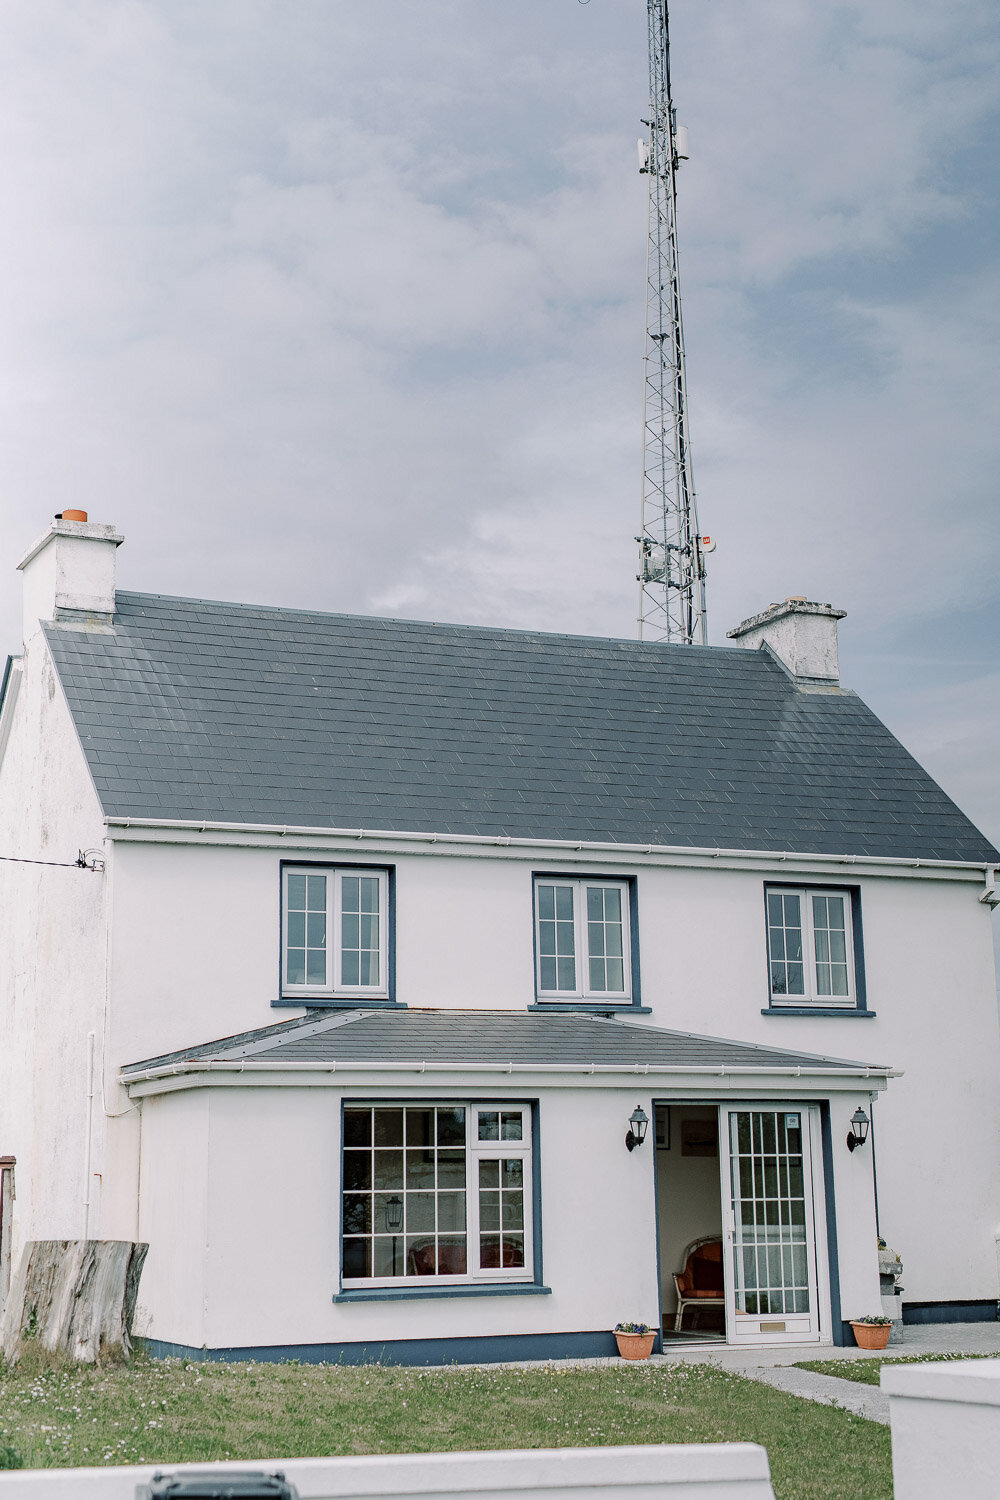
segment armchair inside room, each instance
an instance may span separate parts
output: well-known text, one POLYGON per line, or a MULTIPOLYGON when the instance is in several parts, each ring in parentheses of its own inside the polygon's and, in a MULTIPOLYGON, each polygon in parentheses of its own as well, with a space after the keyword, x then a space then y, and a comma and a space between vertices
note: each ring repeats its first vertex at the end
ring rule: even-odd
POLYGON ((672 1273, 678 1299, 673 1331, 682 1331, 685 1308, 724 1307, 725 1303, 721 1236, 715 1235, 696 1239, 685 1248, 683 1271, 672 1273))

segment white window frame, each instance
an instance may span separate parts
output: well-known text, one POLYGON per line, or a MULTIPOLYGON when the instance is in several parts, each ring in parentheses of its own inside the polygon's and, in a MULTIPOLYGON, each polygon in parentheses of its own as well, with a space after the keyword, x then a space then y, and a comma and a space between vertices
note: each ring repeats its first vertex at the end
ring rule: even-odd
POLYGON ((858 1003, 853 934, 854 895, 852 891, 822 887, 788 887, 777 884, 765 884, 765 929, 768 987, 771 1008, 858 1009, 858 1003), (799 897, 802 926, 804 994, 790 994, 775 992, 772 987, 771 962, 771 926, 767 900, 770 894, 799 897), (848 995, 840 996, 818 993, 813 902, 814 897, 841 900, 844 905, 848 995))
POLYGON ((284 865, 282 871, 281 904, 281 993, 283 998, 389 998, 388 870, 380 867, 340 865, 284 865), (327 983, 322 986, 306 983, 290 983, 287 977, 288 947, 288 879, 294 875, 326 877, 327 983), (342 884, 344 879, 359 876, 379 879, 379 983, 367 985, 347 985, 342 980, 342 884))
POLYGON ((595 1004, 629 1005, 632 1001, 631 916, 630 881, 611 878, 535 875, 533 885, 535 970, 536 998, 553 1003, 586 1000, 595 1004), (567 989, 547 990, 542 987, 540 921, 538 891, 540 886, 568 887, 574 890, 574 936, 577 985, 572 991, 567 989), (586 892, 588 888, 617 889, 622 896, 623 989, 619 991, 607 990, 592 990, 589 986, 590 963, 589 936, 586 908, 586 892))
MULTIPOLYGON (((465 1274, 351 1278, 340 1275, 344 1291, 367 1289, 411 1287, 427 1289, 452 1285, 510 1284, 534 1284, 534 1226, 532 1105, 518 1101, 489 1102, 447 1099, 406 1100, 345 1100, 345 1108, 461 1108, 465 1110, 466 1130, 466 1228, 468 1269, 465 1274), (495 1267, 481 1268, 479 1264, 480 1243, 479 1161, 519 1158, 523 1163, 523 1225, 525 1266, 511 1268, 495 1267), (521 1141, 478 1141, 478 1123, 480 1113, 520 1113, 522 1118, 521 1141)), ((345 1196, 341 1178, 341 1206, 345 1196)), ((341 1147, 341 1164, 345 1147, 341 1147)))

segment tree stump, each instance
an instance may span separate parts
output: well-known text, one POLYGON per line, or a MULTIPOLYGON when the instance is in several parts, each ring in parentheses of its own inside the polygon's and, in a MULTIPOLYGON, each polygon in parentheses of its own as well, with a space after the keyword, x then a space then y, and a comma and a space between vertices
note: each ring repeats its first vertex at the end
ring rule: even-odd
POLYGON ((16 1362, 28 1341, 52 1353, 62 1353, 77 1361, 93 1363, 110 1355, 128 1358, 131 1352, 131 1332, 139 1281, 149 1245, 123 1241, 59 1241, 30 1241, 25 1248, 0 1318, 0 1352, 6 1362, 16 1362))

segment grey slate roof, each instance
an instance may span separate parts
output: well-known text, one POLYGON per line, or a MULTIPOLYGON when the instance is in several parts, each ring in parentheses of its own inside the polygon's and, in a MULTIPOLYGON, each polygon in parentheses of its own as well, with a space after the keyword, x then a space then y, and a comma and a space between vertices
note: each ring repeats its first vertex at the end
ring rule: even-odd
POLYGON ((767 652, 581 637, 334 615, 119 593, 114 629, 104 631, 48 626, 47 637, 105 811, 108 816, 218 821, 977 861, 998 858, 993 848, 855 694, 801 691, 767 652))
POLYGON ((123 1071, 124 1077, 141 1070, 201 1060, 251 1060, 255 1062, 314 1062, 429 1063, 556 1064, 631 1068, 638 1065, 698 1067, 703 1069, 817 1067, 853 1071, 866 1065, 745 1043, 695 1035, 576 1013, 557 1015, 508 1011, 399 1009, 354 1012, 326 1011, 128 1065, 123 1071))

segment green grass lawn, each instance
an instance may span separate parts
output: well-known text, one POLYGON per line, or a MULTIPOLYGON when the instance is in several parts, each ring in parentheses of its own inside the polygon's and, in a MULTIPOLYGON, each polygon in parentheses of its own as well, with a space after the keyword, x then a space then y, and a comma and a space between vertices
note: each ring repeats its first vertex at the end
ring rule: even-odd
POLYGON ((799 1362, 794 1367, 860 1383, 879 1386, 881 1368, 886 1365, 894 1365, 988 1358, 997 1358, 994 1354, 935 1353, 922 1355, 873 1357, 851 1360, 835 1359, 799 1362))
POLYGON ((892 1493, 889 1430, 839 1409, 801 1400, 736 1375, 701 1365, 627 1365, 580 1369, 457 1368, 432 1370, 283 1364, 215 1364, 137 1359, 129 1368, 0 1369, 0 1467, 44 1467, 326 1455, 751 1440, 767 1447, 779 1499, 888 1500, 892 1493))

